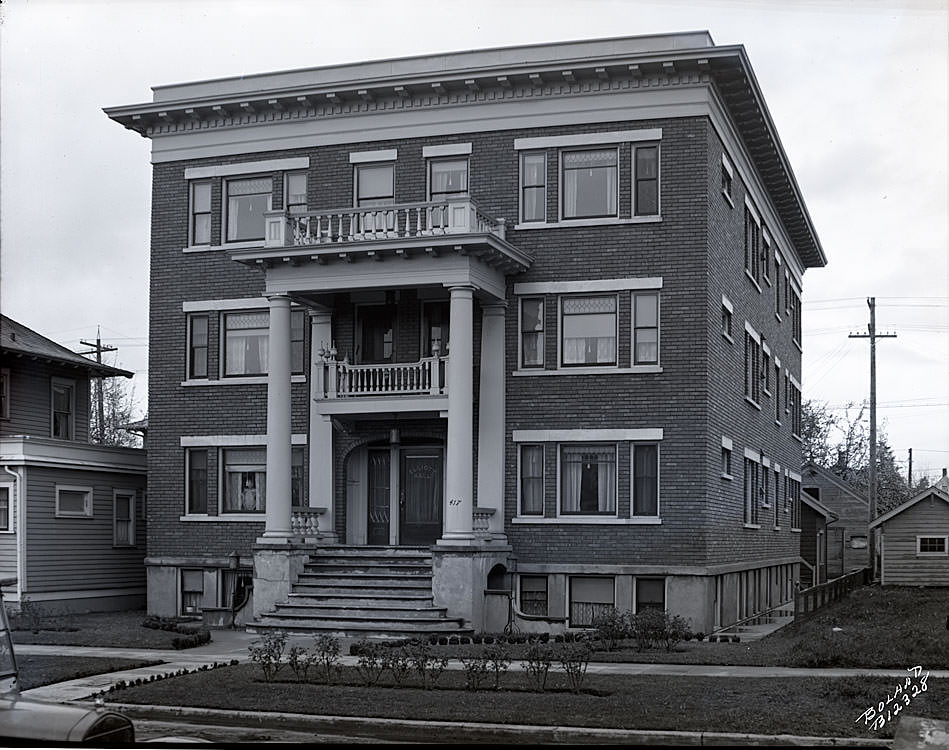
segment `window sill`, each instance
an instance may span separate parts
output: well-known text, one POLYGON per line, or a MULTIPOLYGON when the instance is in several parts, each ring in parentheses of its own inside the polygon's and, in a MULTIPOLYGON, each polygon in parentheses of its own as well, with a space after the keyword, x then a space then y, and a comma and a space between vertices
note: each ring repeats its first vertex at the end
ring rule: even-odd
POLYGON ((735 207, 733 200, 729 194, 724 190, 722 190, 722 194, 725 199, 731 208, 735 207))
POLYGON ((779 313, 775 312, 775 318, 778 322, 782 322, 782 318, 779 313))
POLYGON ((799 528, 793 528, 793 527, 789 530, 793 533, 801 533, 801 529, 799 528))
POLYGON ((182 253, 192 253, 215 252, 236 249, 263 248, 265 239, 257 240, 227 243, 223 245, 198 245, 183 247, 182 253))
POLYGON ((916 557, 928 558, 949 557, 949 553, 943 552, 932 552, 928 553, 922 552, 917 552, 916 557))
POLYGON ((516 516, 511 520, 512 524, 552 524, 575 525, 588 525, 592 524, 605 525, 662 525, 661 517, 649 517, 621 518, 605 516, 562 516, 558 517, 522 516, 516 516))
POLYGON ((513 371, 512 376, 519 377, 565 375, 586 375, 601 374, 605 375, 620 374, 654 374, 663 373, 662 365, 634 365, 636 366, 622 368, 613 366, 592 367, 565 367, 551 370, 543 369, 521 369, 513 371))
MULTIPOLYGON (((179 384, 184 387, 209 386, 246 385, 257 385, 261 384, 266 385, 268 381, 268 377, 265 375, 261 376, 231 377, 223 379, 192 379, 183 381, 179 384)), ((301 374, 291 375, 291 383, 306 383, 306 376, 301 374)))
POLYGON ((250 521, 264 523, 265 521, 265 512, 249 514, 232 513, 212 516, 210 515, 183 515, 179 517, 179 521, 184 522, 246 522, 250 521))
POLYGON ((747 529, 760 529, 762 525, 758 524, 755 524, 743 523, 743 527, 747 529))
POLYGON ((658 223, 662 221, 661 215, 654 216, 641 216, 626 218, 602 218, 580 219, 564 219, 552 222, 537 222, 519 223, 514 226, 513 230, 531 230, 565 228, 637 224, 658 223))
POLYGON ((779 526, 774 526, 772 530, 775 532, 779 532, 781 529, 781 527, 779 526))
POLYGON ((747 396, 744 397, 744 398, 746 402, 755 408, 760 411, 762 407, 751 398, 747 396))
POLYGON ((752 283, 759 293, 761 293, 761 287, 748 270, 746 267, 745 274, 749 281, 752 283))
POLYGON ((796 440, 801 443, 803 443, 803 440, 801 436, 797 434, 793 433, 792 432, 792 437, 796 440))
POLYGON ((732 336, 728 334, 723 332, 722 334, 723 338, 727 340, 729 343, 734 344, 734 340, 732 336))
POLYGON ((775 425, 779 427, 783 424, 782 423, 780 420, 776 419, 775 421, 775 425))
POLYGON ((733 475, 724 473, 721 474, 721 479, 731 481, 734 479, 733 475))
POLYGON ((79 519, 90 520, 95 517, 91 514, 84 514, 62 513, 58 512, 53 516, 58 519, 79 519))

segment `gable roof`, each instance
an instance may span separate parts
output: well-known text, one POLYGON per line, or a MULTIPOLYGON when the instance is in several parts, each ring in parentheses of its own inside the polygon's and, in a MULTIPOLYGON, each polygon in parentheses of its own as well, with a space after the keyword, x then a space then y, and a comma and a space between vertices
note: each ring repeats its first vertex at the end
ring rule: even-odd
POLYGON ((59 364, 83 369, 91 375, 106 377, 121 376, 132 378, 134 373, 92 361, 43 336, 29 328, 11 319, 4 315, 0 315, 0 349, 3 353, 34 360, 59 364))
POLYGON ((859 493, 857 489, 839 477, 829 470, 813 462, 806 462, 802 467, 802 487, 805 483, 804 478, 808 475, 807 472, 811 472, 819 476, 826 481, 832 484, 855 499, 866 505, 870 505, 868 499, 859 493))
POLYGON ((831 521, 838 520, 840 516, 828 508, 815 498, 805 491, 802 491, 800 495, 802 501, 818 513, 831 521))
POLYGON ((869 524, 869 528, 873 528, 882 524, 915 505, 928 497, 933 496, 943 501, 949 505, 949 494, 935 487, 930 487, 923 490, 902 504, 882 515, 877 518, 869 524))

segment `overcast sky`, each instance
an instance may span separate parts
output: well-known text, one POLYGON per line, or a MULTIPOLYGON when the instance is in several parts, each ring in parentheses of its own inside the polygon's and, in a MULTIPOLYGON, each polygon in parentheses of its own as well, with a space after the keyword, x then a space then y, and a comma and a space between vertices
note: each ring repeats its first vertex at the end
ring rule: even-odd
POLYGON ((77 351, 101 329, 104 342, 118 347, 116 364, 132 371, 140 413, 146 409, 150 186, 149 141, 107 119, 102 107, 151 101, 152 85, 390 57, 508 45, 707 29, 717 44, 744 44, 830 262, 826 268, 807 271, 804 280, 804 396, 837 408, 869 398, 869 343, 847 334, 867 330, 867 297, 876 296, 878 330, 898 333, 878 343, 878 417, 905 471, 907 449, 912 447, 914 476, 935 479, 949 462, 949 252, 947 242, 947 0, 695 1, 525 0, 431 1, 153 0, 6 0, 0 7, 0 303, 3 313, 77 351))

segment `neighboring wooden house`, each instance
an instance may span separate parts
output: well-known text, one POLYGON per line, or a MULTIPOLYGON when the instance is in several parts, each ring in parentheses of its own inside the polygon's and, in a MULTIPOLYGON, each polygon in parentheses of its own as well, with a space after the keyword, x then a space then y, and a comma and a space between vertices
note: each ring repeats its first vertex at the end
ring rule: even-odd
POLYGON ((828 577, 833 578, 869 565, 867 526, 869 518, 867 499, 855 488, 830 471, 809 461, 802 468, 802 489, 833 513, 837 519, 827 528, 828 550, 828 577))
MULTIPOLYGON (((837 520, 837 516, 825 506, 806 491, 801 492, 801 557, 804 563, 801 567, 799 582, 801 586, 805 588, 825 582, 829 579, 841 575, 835 570, 831 571, 828 562, 830 525, 837 520)), ((840 556, 838 547, 835 556, 836 568, 839 568, 840 556)))
POLYGON ((949 493, 935 486, 923 490, 906 502, 874 520, 869 526, 871 530, 879 529, 880 568, 880 582, 885 585, 949 586, 949 493))
POLYGON ((132 377, 132 373, 90 361, 5 316, 0 316, 0 577, 17 577, 17 587, 10 600, 34 602, 48 611, 102 611, 144 606, 145 596, 145 501, 146 475, 145 450, 89 444, 90 380, 96 377, 132 377))

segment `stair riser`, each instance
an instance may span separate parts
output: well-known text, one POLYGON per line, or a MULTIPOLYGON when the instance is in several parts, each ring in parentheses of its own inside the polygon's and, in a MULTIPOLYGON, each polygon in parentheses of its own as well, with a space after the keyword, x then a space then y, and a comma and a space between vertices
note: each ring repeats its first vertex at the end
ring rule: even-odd
POLYGON ((355 607, 332 607, 289 605, 277 604, 275 612, 267 614, 283 617, 298 617, 303 618, 314 617, 320 619, 350 619, 359 618, 368 620, 385 618, 393 620, 437 620, 446 616, 446 608, 407 609, 389 608, 355 607))
POLYGON ((431 566, 405 566, 379 565, 375 566, 359 565, 338 565, 320 566, 307 565, 301 573, 300 576, 365 576, 398 577, 410 576, 431 577, 433 573, 431 566))
POLYGON ((314 606, 331 607, 347 609, 364 607, 369 608, 389 608, 399 610, 413 610, 430 608, 434 607, 433 596, 415 598, 403 597, 368 597, 354 596, 350 597, 338 596, 326 597, 297 594, 292 594, 286 606, 314 606))

